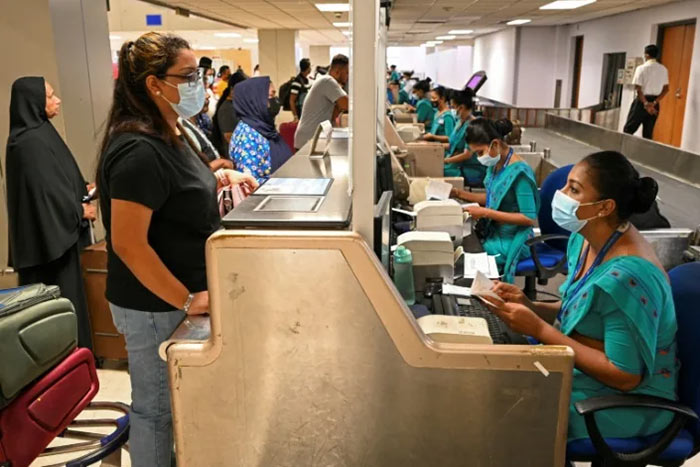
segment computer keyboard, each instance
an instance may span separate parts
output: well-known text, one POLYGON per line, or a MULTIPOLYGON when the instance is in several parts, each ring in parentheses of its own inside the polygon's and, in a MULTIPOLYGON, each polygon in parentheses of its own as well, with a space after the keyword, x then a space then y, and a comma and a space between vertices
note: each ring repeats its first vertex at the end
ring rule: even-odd
POLYGON ((432 313, 437 314, 470 317, 477 317, 485 319, 492 339, 495 344, 522 344, 527 343, 524 337, 516 333, 512 332, 508 326, 482 304, 475 299, 470 299, 468 305, 459 305, 455 296, 439 294, 432 295, 432 313))

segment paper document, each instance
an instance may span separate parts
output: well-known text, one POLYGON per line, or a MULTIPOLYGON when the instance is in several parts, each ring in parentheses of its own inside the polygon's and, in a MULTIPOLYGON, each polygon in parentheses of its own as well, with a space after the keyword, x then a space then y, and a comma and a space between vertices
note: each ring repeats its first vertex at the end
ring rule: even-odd
POLYGON ((398 208, 392 208, 392 211, 403 214, 413 217, 417 217, 417 213, 413 211, 409 211, 398 208))
POLYGON ((486 298, 488 301, 498 303, 503 301, 493 290, 495 283, 488 278, 482 273, 479 271, 477 271, 475 278, 472 284, 471 291, 472 295, 486 298))
POLYGON ((495 256, 490 256, 485 253, 465 253, 464 258, 464 278, 475 278, 477 272, 481 272, 488 278, 496 279, 500 278, 495 260, 495 256))
POLYGON ((445 283, 442 287, 442 293, 446 295, 451 295, 463 297, 471 297, 471 289, 467 287, 457 286, 450 284, 445 283))
POLYGON ((329 178, 271 178, 258 188, 254 193, 256 195, 308 195, 321 196, 325 195, 333 179, 329 178))
POLYGON ((426 187, 426 199, 429 200, 433 199, 438 200, 442 200, 449 199, 452 188, 452 185, 448 183, 436 180, 431 180, 426 187))

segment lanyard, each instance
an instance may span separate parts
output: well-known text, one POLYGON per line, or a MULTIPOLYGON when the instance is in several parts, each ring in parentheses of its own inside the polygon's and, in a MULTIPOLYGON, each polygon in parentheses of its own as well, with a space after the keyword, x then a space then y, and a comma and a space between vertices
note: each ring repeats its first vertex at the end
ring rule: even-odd
MULTIPOLYGON (((509 163, 514 153, 513 148, 510 148, 506 158, 502 167, 498 172, 494 172, 490 185, 494 184, 498 176, 504 171, 506 167, 509 163)), ((491 198, 492 190, 489 188, 487 188, 487 203, 486 207, 490 208, 492 207, 491 198)))
MULTIPOLYGON (((567 294, 567 298, 563 303, 556 320, 561 322, 561 318, 566 309, 571 303, 574 297, 578 295, 583 286, 592 275, 596 267, 600 265, 603 259, 619 238, 627 231, 628 225, 625 224, 614 231, 608 239, 588 270, 584 276, 579 280, 571 293, 567 294)), ((584 264, 590 247, 589 245, 579 259, 576 269, 573 276, 573 281, 577 277, 584 264)))

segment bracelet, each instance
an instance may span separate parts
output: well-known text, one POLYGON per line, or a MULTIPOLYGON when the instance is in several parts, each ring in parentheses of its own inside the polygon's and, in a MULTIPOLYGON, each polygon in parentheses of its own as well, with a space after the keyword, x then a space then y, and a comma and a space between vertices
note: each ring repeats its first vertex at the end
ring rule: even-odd
POLYGON ((223 186, 227 186, 230 185, 230 181, 226 175, 224 169, 220 169, 215 172, 215 175, 217 179, 223 186))
POLYGON ((184 303, 182 310, 186 313, 184 314, 188 314, 194 297, 194 295, 190 293, 187 298, 185 304, 184 303))

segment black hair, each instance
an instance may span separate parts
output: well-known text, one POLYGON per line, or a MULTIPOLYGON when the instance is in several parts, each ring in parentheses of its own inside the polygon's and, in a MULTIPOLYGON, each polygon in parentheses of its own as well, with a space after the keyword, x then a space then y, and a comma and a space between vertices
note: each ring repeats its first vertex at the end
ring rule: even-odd
POLYGON ((311 67, 311 63, 309 58, 302 58, 299 63, 300 72, 310 71, 311 67))
POLYGON ((615 151, 601 151, 589 155, 581 161, 586 164, 594 186, 600 194, 600 200, 611 199, 616 203, 618 220, 623 221, 629 219, 632 214, 639 214, 647 212, 652 206, 658 192, 657 182, 651 177, 640 177, 639 173, 624 155, 615 151))
POLYGON ((218 76, 220 77, 226 72, 224 71, 230 70, 230 67, 226 65, 222 65, 219 69, 218 76))
POLYGON ((332 67, 330 68, 349 66, 349 61, 348 57, 342 54, 338 54, 333 57, 330 67, 332 67))
POLYGON ((415 72, 411 71, 403 71, 402 75, 405 76, 407 76, 409 79, 413 74, 415 72))
POLYGON ((659 52, 659 47, 654 44, 650 44, 645 47, 644 52, 646 54, 655 59, 658 58, 659 52))
POLYGON ((472 110, 473 108, 473 100, 474 94, 471 89, 468 88, 463 90, 452 90, 450 94, 450 99, 455 101, 456 105, 459 106, 461 105, 466 107, 467 109, 472 110))
POLYGON ((468 144, 482 144, 489 145, 492 141, 497 140, 503 141, 506 136, 513 130, 513 125, 511 121, 507 119, 500 119, 495 121, 485 118, 477 118, 468 125, 466 140, 468 144))
POLYGON ((198 66, 201 68, 207 69, 211 69, 212 67, 212 59, 206 56, 202 56, 199 61, 198 66))
POLYGON ((391 65, 390 67, 392 70, 396 68, 396 65, 391 65))
POLYGON ((422 91, 427 94, 430 90, 430 82, 428 78, 427 80, 423 80, 419 81, 413 86, 413 90, 415 91, 417 90, 422 91))
POLYGON ((443 99, 447 101, 449 95, 448 91, 445 87, 441 86, 436 86, 432 91, 440 98, 438 99, 443 99))

